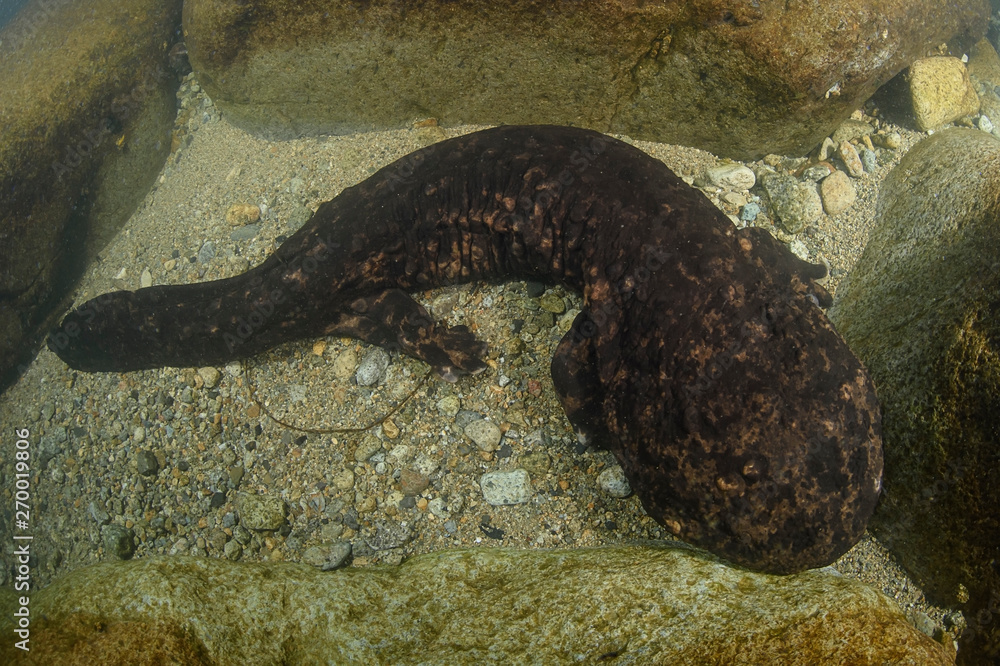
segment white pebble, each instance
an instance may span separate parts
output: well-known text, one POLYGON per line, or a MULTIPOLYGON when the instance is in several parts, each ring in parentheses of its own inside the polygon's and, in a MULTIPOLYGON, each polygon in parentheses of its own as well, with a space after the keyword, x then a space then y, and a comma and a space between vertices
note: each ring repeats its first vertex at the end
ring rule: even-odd
POLYGON ((598 476, 598 484, 602 491, 614 497, 623 498, 631 494, 632 490, 623 470, 619 465, 615 464, 603 470, 598 476))
POLYGON ((507 471, 488 472, 480 477, 480 485, 485 501, 491 505, 496 506, 521 504, 527 502, 531 496, 531 487, 529 474, 526 470, 518 468, 507 471))
POLYGON ((502 438, 502 434, 499 428, 491 422, 484 419, 479 419, 468 424, 464 429, 464 434, 475 443, 479 449, 486 452, 490 452, 496 450, 502 438))

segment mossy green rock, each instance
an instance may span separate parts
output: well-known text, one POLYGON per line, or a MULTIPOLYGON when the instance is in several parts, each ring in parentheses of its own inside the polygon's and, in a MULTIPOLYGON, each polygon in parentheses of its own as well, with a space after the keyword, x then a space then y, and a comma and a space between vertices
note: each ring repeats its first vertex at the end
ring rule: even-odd
POLYGON ((694 146, 730 157, 755 160, 766 153, 801 154, 813 148, 882 84, 932 46, 966 35, 970 44, 984 34, 990 5, 984 0, 880 0, 832 0, 825 2, 789 2, 785 0, 661 0, 652 2, 507 0, 453 0, 340 2, 335 0, 232 2, 225 0, 189 0, 183 4, 185 38, 198 79, 230 121, 250 131, 274 138, 402 127, 431 116, 446 125, 547 123, 578 126, 650 140, 694 146))
POLYGON ((105 0, 82 3, 34 1, 0 31, 0 229, 0 389, 15 378, 18 364, 31 355, 36 337, 85 266, 125 222, 148 191, 169 152, 171 129, 176 112, 177 77, 168 67, 167 53, 180 18, 181 1, 133 0, 127 3, 105 0))
MULTIPOLYGON (((68 651, 95 644, 105 634, 123 635, 144 630, 149 647, 176 643, 187 652, 174 663, 257 664, 568 664, 573 663, 658 664, 945 664, 953 663, 946 649, 908 624, 895 603, 865 585, 823 569, 780 578, 736 569, 685 547, 633 547, 538 552, 479 548, 418 555, 401 565, 325 572, 298 564, 236 564, 208 558, 175 557, 93 565, 70 574, 32 596, 32 651, 17 663, 68 663, 52 646, 68 651)), ((90 663, 121 663, 117 645, 132 645, 123 638, 90 663)), ((10 637, 11 599, 3 600, 0 631, 10 637)), ((10 638, 0 645, 0 662, 14 652, 10 638)))
POLYGON ((915 146, 884 181, 877 209, 877 225, 859 262, 841 287, 830 316, 852 348, 869 369, 882 404, 885 465, 884 494, 869 527, 915 577, 934 601, 963 609, 969 625, 959 657, 971 663, 996 663, 1000 656, 1000 574, 995 563, 1000 562, 1000 252, 1000 140, 978 130, 952 129, 934 135, 915 146))

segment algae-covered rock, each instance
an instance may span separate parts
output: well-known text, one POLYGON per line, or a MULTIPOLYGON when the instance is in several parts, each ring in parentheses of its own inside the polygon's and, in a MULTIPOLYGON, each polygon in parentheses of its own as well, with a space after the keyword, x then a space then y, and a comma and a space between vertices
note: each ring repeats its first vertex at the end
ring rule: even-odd
MULTIPOLYGON (((896 605, 876 590, 826 569, 782 577, 739 570, 684 547, 634 547, 558 551, 456 550, 418 556, 400 565, 324 572, 298 564, 235 564, 207 558, 178 557, 100 564, 75 571, 32 596, 31 650, 19 663, 59 663, 78 646, 104 649, 89 663, 123 663, 119 653, 132 645, 103 639, 107 634, 146 631, 148 645, 185 654, 172 663, 259 664, 560 664, 579 663, 654 664, 953 664, 946 649, 909 625, 896 605)), ((0 631, 10 637, 11 608, 3 607, 0 631)), ((0 661, 15 655, 10 639, 0 644, 0 661)))
POLYGON ((177 77, 169 68, 167 55, 180 19, 181 1, 133 0, 127 3, 99 0, 85 3, 30 1, 0 33, 0 222, 0 389, 15 379, 18 364, 27 360, 38 333, 87 263, 122 226, 146 194, 170 150, 170 130, 176 114, 177 77))
POLYGON ((184 28, 191 61, 200 82, 229 120, 252 132, 279 138, 318 133, 344 133, 406 126, 417 119, 435 117, 443 124, 568 124, 650 140, 695 146, 728 157, 755 159, 767 153, 802 154, 816 145, 880 86, 933 45, 965 38, 970 44, 985 33, 990 6, 983 0, 943 3, 939 0, 831 0, 819 2, 720 0, 636 2, 589 0, 569 2, 456 0, 336 2, 331 0, 234 2, 191 0, 184 3, 184 28))
POLYGON ((882 404, 885 465, 884 495, 869 526, 937 602, 962 608, 969 624, 959 655, 970 663, 995 663, 1000 656, 1000 574, 995 563, 1000 562, 1000 253, 1000 140, 978 130, 952 129, 934 135, 915 146, 885 180, 878 204, 878 223, 861 258, 841 288, 829 315, 871 374, 882 404))

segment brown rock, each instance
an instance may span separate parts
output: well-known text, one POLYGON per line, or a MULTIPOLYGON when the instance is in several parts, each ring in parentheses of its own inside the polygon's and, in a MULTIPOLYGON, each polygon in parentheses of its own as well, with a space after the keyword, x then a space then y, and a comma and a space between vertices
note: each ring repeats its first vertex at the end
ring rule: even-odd
POLYGON ((913 0, 808 2, 721 0, 640 2, 512 0, 504 3, 440 0, 417 3, 377 0, 361 3, 273 0, 240 5, 218 0, 192 0, 184 4, 184 26, 191 63, 204 87, 230 121, 255 133, 278 138, 407 126, 416 118, 435 117, 441 125, 550 123, 575 125, 652 140, 696 146, 725 156, 753 159, 768 153, 803 154, 815 146, 884 82, 934 45, 968 34, 970 44, 984 35, 989 8, 986 0, 913 0))
POLYGON ((405 468, 401 470, 399 482, 400 490, 404 495, 411 496, 417 496, 429 486, 430 481, 428 476, 411 469, 405 468))
POLYGON ((825 212, 832 217, 848 209, 853 205, 856 199, 856 191, 848 176, 839 170, 832 173, 820 182, 820 194, 825 212))
POLYGON ((0 185, 0 322, 0 389, 12 381, 34 338, 85 265, 117 231, 145 195, 168 153, 170 129, 175 115, 176 76, 167 68, 167 55, 180 15, 180 1, 137 0, 127 3, 97 0, 86 3, 31 2, 0 33, 0 185))
POLYGON ((935 602, 961 609, 969 626, 960 641, 959 660, 969 664, 1000 664, 1000 574, 995 563, 1000 562, 1000 315, 1000 259, 1000 140, 978 129, 949 129, 929 137, 910 150, 884 181, 877 207, 877 223, 862 257, 839 289, 830 317, 871 374, 882 406, 885 465, 884 493, 869 526, 935 602))

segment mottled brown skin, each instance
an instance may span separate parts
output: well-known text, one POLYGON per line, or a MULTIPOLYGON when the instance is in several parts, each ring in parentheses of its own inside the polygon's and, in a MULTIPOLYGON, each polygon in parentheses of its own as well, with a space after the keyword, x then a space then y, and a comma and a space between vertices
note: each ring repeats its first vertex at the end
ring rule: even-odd
POLYGON ((163 366, 218 364, 253 355, 285 341, 329 334, 353 336, 424 359, 447 379, 482 370, 485 347, 462 327, 447 328, 433 322, 407 291, 474 280, 531 279, 559 283, 583 293, 585 307, 552 359, 553 380, 571 423, 615 454, 649 514, 681 538, 755 570, 784 573, 830 564, 861 537, 879 494, 882 469, 879 410, 870 378, 816 304, 829 305, 829 295, 812 281, 825 271, 798 259, 762 229, 738 229, 700 193, 683 183, 664 164, 627 144, 588 130, 546 126, 512 126, 483 131, 436 144, 399 160, 321 206, 311 220, 260 266, 229 280, 106 294, 72 312, 50 338, 49 346, 72 367, 89 371, 124 371, 163 366))

